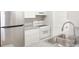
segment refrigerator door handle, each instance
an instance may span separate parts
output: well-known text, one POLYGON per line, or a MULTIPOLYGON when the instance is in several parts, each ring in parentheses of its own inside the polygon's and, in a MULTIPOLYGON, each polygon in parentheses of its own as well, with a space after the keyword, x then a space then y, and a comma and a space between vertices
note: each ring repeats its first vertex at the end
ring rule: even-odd
POLYGON ((20 24, 22 25, 18 25, 8 26, 0 27, 1 28, 8 28, 19 27, 24 26, 24 24, 20 24))

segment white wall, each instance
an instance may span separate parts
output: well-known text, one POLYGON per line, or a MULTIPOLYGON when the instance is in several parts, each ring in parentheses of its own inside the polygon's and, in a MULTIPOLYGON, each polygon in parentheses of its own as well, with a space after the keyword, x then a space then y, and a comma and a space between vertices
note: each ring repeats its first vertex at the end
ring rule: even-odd
POLYGON ((75 25, 76 26, 78 26, 79 28, 79 11, 69 11, 68 10, 67 15, 68 20, 72 21, 75 25))
MULTIPOLYGON (((65 23, 67 21, 71 21, 75 26, 76 37, 77 36, 79 36, 79 11, 66 11, 68 12, 64 11, 57 11, 53 12, 53 36, 54 36, 58 35, 62 33, 61 30, 61 28, 64 22, 65 23)), ((75 34, 74 33, 73 30, 73 26, 70 24, 65 25, 69 28, 64 27, 64 34, 71 35, 75 34)))
POLYGON ((45 19, 45 24, 50 25, 51 29, 51 37, 53 37, 53 12, 51 11, 47 11, 46 13, 47 15, 45 19))
POLYGON ((64 23, 65 21, 66 23, 67 18, 66 20, 67 16, 67 12, 65 11, 54 11, 53 14, 53 36, 59 35, 63 33, 62 32, 61 29, 64 23))
POLYGON ((76 32, 76 36, 79 36, 79 11, 49 11, 48 10, 47 15, 45 22, 46 21, 45 23, 51 26, 51 37, 53 37, 57 35, 59 35, 63 33, 69 35, 73 35, 73 26, 70 24, 66 24, 64 28, 64 32, 61 31, 62 25, 67 21, 72 21, 70 22, 74 23, 76 32), (67 27, 67 28, 66 29, 66 27, 67 27))
POLYGON ((48 11, 47 13, 46 24, 50 25, 51 27, 51 37, 62 34, 62 33, 61 29, 64 22, 66 22, 67 14, 67 12, 65 11, 48 11))
MULTIPOLYGON (((68 11, 67 14, 67 19, 74 23, 76 32, 76 36, 79 36, 79 11, 68 11)), ((70 29, 69 34, 70 32, 72 36, 73 32, 70 30, 74 30, 73 29, 70 24, 70 28, 69 31, 70 29)))

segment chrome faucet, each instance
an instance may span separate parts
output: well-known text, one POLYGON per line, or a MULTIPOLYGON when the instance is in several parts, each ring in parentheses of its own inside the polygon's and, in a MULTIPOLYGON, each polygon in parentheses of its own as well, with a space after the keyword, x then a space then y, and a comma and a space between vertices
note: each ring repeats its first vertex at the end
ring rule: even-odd
POLYGON ((75 28, 74 24, 72 22, 68 21, 69 22, 65 22, 63 25, 61 30, 63 31, 64 30, 64 26, 68 23, 72 24, 73 26, 74 38, 75 42, 74 42, 76 45, 76 39, 75 28))

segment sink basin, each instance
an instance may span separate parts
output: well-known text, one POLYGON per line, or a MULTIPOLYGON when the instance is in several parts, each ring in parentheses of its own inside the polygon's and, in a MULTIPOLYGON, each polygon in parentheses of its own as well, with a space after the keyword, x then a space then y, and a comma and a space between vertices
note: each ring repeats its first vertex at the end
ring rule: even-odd
POLYGON ((61 38, 66 39, 66 35, 62 34, 57 36, 57 37, 61 38))
POLYGON ((57 44, 60 44, 67 47, 74 46, 75 39, 74 41, 74 39, 70 37, 66 37, 66 35, 62 34, 57 36, 56 35, 56 40, 57 44))

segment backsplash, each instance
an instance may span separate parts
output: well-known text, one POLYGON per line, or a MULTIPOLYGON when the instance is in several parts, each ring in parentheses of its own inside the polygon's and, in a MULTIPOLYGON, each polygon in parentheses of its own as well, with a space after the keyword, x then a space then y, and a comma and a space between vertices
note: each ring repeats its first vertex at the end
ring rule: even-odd
POLYGON ((25 18, 25 23, 34 22, 32 21, 36 19, 32 18, 25 18))
POLYGON ((33 18, 25 18, 25 22, 24 20, 25 26, 29 27, 27 26, 32 26, 33 24, 33 20, 36 20, 33 18))
POLYGON ((47 16, 43 15, 39 15, 41 16, 37 15, 36 18, 36 20, 40 21, 41 20, 45 20, 45 17, 47 16))

